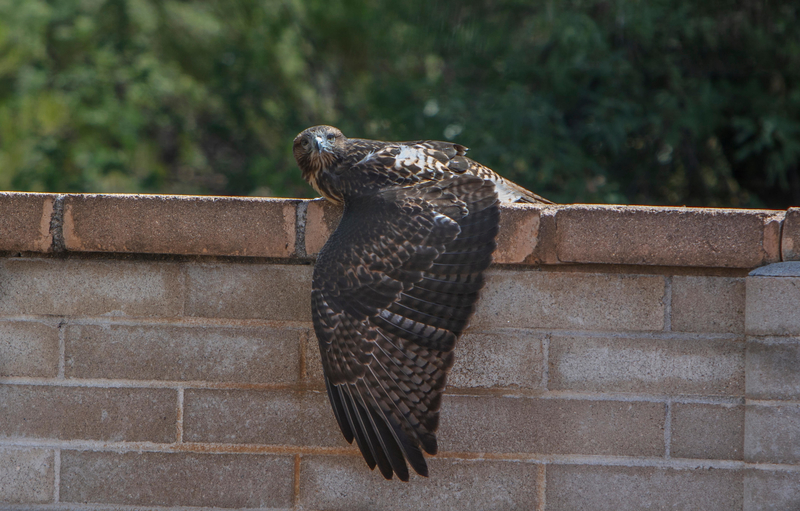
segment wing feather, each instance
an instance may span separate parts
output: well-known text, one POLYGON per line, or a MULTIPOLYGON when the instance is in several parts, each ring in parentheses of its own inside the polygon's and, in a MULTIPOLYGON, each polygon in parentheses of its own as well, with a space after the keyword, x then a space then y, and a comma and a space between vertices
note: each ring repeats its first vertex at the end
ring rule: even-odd
POLYGON ((377 464, 372 452, 372 449, 367 442, 366 434, 363 430, 363 425, 356 411, 356 404, 348 391, 349 387, 348 384, 334 387, 344 405, 348 428, 353 432, 356 443, 370 469, 374 469, 377 464))
POLYGON ((466 327, 483 284, 482 273, 491 262, 498 222, 497 196, 492 183, 466 173, 455 173, 447 165, 455 158, 462 158, 465 148, 451 144, 435 146, 423 141, 419 147, 404 150, 393 147, 377 152, 354 167, 362 172, 387 173, 399 171, 394 186, 383 187, 375 193, 346 200, 342 220, 318 257, 313 276, 312 315, 322 357, 327 392, 342 433, 348 442, 355 441, 370 468, 378 467, 384 477, 409 480, 407 463, 419 474, 428 475, 422 450, 432 455, 439 451, 435 433, 439 422, 439 408, 457 337, 466 327))

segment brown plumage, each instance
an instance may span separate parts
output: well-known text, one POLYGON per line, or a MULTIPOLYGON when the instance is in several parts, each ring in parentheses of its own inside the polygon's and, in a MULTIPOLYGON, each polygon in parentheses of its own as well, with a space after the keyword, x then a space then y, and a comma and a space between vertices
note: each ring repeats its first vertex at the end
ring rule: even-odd
POLYGON ((390 142, 346 138, 336 127, 316 126, 303 131, 294 140, 293 150, 304 179, 329 200, 345 206, 341 222, 321 251, 314 269, 312 287, 312 317, 319 344, 328 395, 341 430, 348 442, 355 440, 370 469, 377 466, 385 478, 409 479, 408 465, 425 477, 429 473, 422 451, 436 455, 440 403, 457 338, 466 327, 483 284, 482 274, 491 262, 499 222, 498 200, 550 203, 465 156, 465 146, 438 141, 390 142))

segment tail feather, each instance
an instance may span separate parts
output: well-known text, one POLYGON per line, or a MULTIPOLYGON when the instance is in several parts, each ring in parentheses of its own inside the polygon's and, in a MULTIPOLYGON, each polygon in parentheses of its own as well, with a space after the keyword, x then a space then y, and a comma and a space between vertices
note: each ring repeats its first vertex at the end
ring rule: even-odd
POLYGON ((500 202, 509 203, 520 202, 538 204, 554 204, 553 202, 536 194, 517 184, 501 176, 491 169, 470 159, 470 165, 469 172, 485 180, 493 182, 500 202))
POLYGON ((553 202, 536 194, 513 182, 495 174, 496 178, 494 180, 497 191, 501 202, 514 202, 540 204, 554 204, 553 202))

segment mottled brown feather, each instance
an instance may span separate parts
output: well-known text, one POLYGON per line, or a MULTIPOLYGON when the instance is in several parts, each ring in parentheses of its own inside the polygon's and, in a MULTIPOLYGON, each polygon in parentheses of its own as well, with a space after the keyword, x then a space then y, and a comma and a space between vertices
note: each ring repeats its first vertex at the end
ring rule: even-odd
POLYGON ((408 480, 407 462, 419 475, 429 474, 423 453, 436 454, 440 405, 457 338, 466 327, 483 284, 482 272, 490 265, 498 228, 498 195, 523 201, 548 202, 466 157, 464 145, 433 141, 396 143, 346 138, 336 127, 320 126, 303 131, 295 140, 293 150, 304 177, 323 197, 345 206, 341 222, 317 257, 312 280, 312 317, 320 349, 326 387, 339 427, 348 442, 355 440, 370 469, 377 466, 384 477, 408 480))

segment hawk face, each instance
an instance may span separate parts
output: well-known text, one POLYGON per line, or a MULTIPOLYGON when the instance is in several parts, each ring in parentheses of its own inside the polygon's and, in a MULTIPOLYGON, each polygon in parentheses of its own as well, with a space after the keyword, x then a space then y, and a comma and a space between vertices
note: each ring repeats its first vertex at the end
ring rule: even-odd
POLYGON ((335 203, 342 203, 342 198, 330 190, 325 184, 321 176, 333 170, 346 154, 346 143, 347 139, 340 130, 331 126, 322 125, 309 128, 300 133, 293 141, 293 153, 304 178, 319 194, 335 203))

